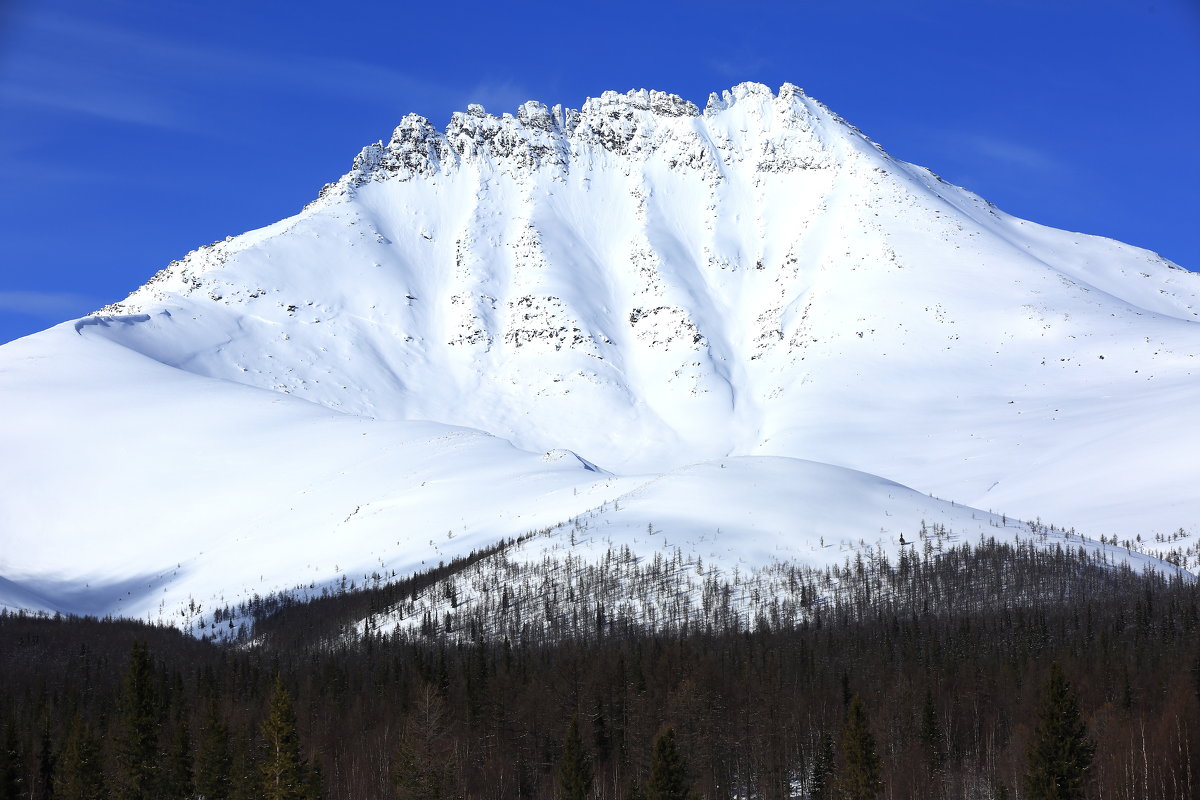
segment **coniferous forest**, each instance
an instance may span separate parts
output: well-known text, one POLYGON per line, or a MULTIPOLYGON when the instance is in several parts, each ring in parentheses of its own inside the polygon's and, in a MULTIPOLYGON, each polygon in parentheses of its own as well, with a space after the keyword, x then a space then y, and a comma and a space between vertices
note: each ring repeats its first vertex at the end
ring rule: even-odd
MULTIPOLYGON (((1200 797, 1200 591, 1193 581, 1111 565, 1081 551, 988 544, 799 576, 800 584, 839 587, 807 598, 806 613, 704 623, 702 618, 663 631, 612 612, 599 624, 513 628, 462 619, 383 631, 346 624, 388 600, 441 586, 452 566, 390 586, 335 595, 308 603, 262 603, 251 635, 220 642, 130 621, 0 614, 0 800, 332 798, 631 798, 1129 798, 1200 797)), ((575 584, 545 615, 569 615, 589 587, 575 584)))

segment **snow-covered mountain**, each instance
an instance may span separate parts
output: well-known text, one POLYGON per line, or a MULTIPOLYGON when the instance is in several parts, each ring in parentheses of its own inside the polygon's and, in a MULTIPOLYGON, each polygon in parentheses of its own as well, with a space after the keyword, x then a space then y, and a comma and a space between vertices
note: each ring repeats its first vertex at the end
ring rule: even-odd
POLYGON ((576 110, 531 103, 498 118, 473 105, 441 131, 412 114, 296 217, 188 253, 120 303, 0 348, 0 601, 8 605, 172 617, 189 598, 212 603, 374 572, 401 574, 534 529, 550 529, 584 515, 642 549, 662 546, 644 532, 651 525, 676 547, 726 564, 842 560, 853 546, 887 549, 926 519, 966 536, 1017 536, 1035 517, 1097 537, 1173 537, 1181 550, 1199 529, 1200 277, 1140 248, 1018 220, 922 168, 898 161, 798 88, 743 84, 710 99, 705 109, 663 92, 604 93, 576 110))

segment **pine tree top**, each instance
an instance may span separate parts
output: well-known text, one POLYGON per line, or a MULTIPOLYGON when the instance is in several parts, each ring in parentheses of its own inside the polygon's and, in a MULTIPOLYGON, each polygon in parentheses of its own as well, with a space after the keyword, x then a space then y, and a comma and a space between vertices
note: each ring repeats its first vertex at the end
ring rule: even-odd
POLYGON ((1078 693, 1065 677, 1061 665, 1055 661, 1051 666, 1038 711, 1038 722, 1027 755, 1025 781, 1026 792, 1030 800, 1081 800, 1085 795, 1085 777, 1095 752, 1095 745, 1088 737, 1086 727, 1081 717, 1078 693))
POLYGON ((658 739, 654 746, 649 780, 646 794, 647 800, 689 800, 691 794, 686 765, 678 747, 674 728, 669 728, 658 739))

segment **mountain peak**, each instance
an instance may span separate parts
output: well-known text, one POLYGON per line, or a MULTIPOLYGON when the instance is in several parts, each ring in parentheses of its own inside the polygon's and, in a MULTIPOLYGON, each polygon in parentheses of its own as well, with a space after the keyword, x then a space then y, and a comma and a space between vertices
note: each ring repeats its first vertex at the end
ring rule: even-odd
POLYGON ((718 113, 725 110, 739 102, 746 101, 768 102, 778 100, 786 103, 795 99, 808 99, 803 90, 794 84, 784 82, 777 94, 764 84, 756 82, 742 82, 725 91, 710 93, 705 110, 706 114, 718 113))
POLYGON ((380 141, 363 149, 345 177, 323 188, 320 199, 340 197, 367 183, 392 178, 402 180, 431 175, 465 162, 524 173, 547 167, 561 173, 606 155, 643 160, 659 150, 666 150, 669 162, 679 167, 705 170, 710 182, 721 182, 728 160, 740 161, 748 150, 757 151, 757 164, 769 170, 819 166, 828 162, 828 135, 821 117, 845 125, 794 85, 786 82, 777 94, 763 84, 746 82, 710 96, 704 111, 678 95, 654 90, 608 91, 586 100, 579 110, 528 100, 512 114, 493 115, 480 104, 471 104, 465 112, 454 112, 443 131, 438 131, 427 118, 412 113, 403 118, 386 144, 380 141), (740 116, 736 124, 721 119, 731 114, 740 116))
POLYGON ((695 104, 674 94, 653 90, 640 89, 629 91, 623 94, 613 91, 605 91, 597 98, 588 98, 581 109, 581 113, 584 118, 600 115, 611 114, 614 110, 627 109, 635 111, 647 111, 657 116, 668 117, 696 117, 701 113, 695 104))
POLYGON ((1200 278, 1135 247, 1019 221, 918 167, 885 157, 847 124, 795 87, 746 83, 712 96, 703 112, 677 95, 643 90, 604 93, 576 110, 531 101, 499 117, 476 105, 454 115, 441 131, 421 115, 406 115, 389 138, 362 150, 349 173, 297 216, 191 252, 103 313, 6 345, 0 352, 0 451, 19 455, 0 461, 0 528, 16 537, 3 552, 9 574, 53 576, 63 552, 76 552, 82 583, 122 569, 142 570, 115 594, 138 614, 202 586, 205 598, 238 596, 333 578, 347 566, 403 572, 537 529, 574 530, 587 519, 649 554, 668 542, 706 560, 763 565, 783 556, 836 564, 859 548, 896 553, 895 534, 940 520, 971 540, 1011 526, 983 509, 1073 526, 1090 535, 1179 542, 1179 528, 1199 530, 1196 404, 1200 402, 1200 278), (271 540, 273 578, 245 549, 271 540), (108 532, 127 550, 74 547, 108 532))
MULTIPOLYGON (((710 98, 704 112, 677 95, 653 91, 605 92, 577 110, 530 101, 499 117, 478 105, 454 114, 442 131, 420 115, 404 116, 388 141, 363 149, 350 172, 298 217, 189 254, 110 312, 151 314, 152 324, 88 329, 88 335, 114 335, 203 374, 290 393, 340 411, 393 419, 429 419, 484 430, 534 452, 568 449, 608 470, 659 470, 734 453, 806 457, 863 470, 959 500, 978 500, 998 482, 1030 483, 1007 466, 1024 462, 1020 441, 999 433, 976 437, 943 430, 954 375, 998 374, 1012 399, 1054 409, 1075 404, 1080 391, 1117 398, 1135 391, 1154 361, 1167 359, 1187 373, 1200 305, 1200 281, 1142 250, 1016 221, 964 190, 940 182, 927 171, 887 157, 798 87, 743 83, 710 98), (952 459, 1005 467, 951 475, 911 459, 921 442, 896 430, 946 441, 952 459), (151 342, 158 311, 170 311, 174 330, 195 319, 213 350, 183 344, 193 333, 151 342), (894 388, 885 408, 868 401, 882 386, 894 388), (1126 342, 1125 328, 1147 331, 1126 342)), ((989 408, 982 429, 1003 431, 1012 408, 989 408)))

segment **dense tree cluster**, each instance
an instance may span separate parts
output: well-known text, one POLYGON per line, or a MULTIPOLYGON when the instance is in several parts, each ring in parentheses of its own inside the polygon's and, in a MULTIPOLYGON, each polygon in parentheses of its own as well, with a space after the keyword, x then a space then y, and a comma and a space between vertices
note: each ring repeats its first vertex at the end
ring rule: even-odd
MULTIPOLYGON (((512 552, 528 541, 509 543, 393 584, 352 592, 338 592, 304 603, 287 594, 254 599, 248 606, 216 612, 222 618, 250 618, 256 637, 302 634, 301 647, 322 636, 333 645, 348 638, 380 636, 398 627, 427 637, 471 642, 477 637, 537 644, 646 634, 717 634, 818 625, 828 621, 843 624, 881 615, 939 614, 1061 601, 1065 583, 1087 581, 1090 592, 1112 583, 1129 553, 1119 548, 1086 543, 1074 534, 1038 528, 1033 536, 1011 545, 982 539, 973 547, 938 525, 920 529, 913 547, 903 547, 894 564, 884 547, 862 541, 844 550, 842 563, 821 568, 781 561, 753 569, 725 571, 671 547, 639 558, 627 546, 583 553, 573 548, 549 551, 538 558, 512 552), (1038 565, 1035 570, 1015 569, 1017 563, 1038 565)), ((251 628, 221 638, 249 643, 251 628)))
MULTIPOLYGON (((128 622, 0 616, 0 800, 150 797, 217 800, 342 798, 772 798, 1087 797, 1161 799, 1196 796, 1200 764, 1190 743, 1200 735, 1200 591, 1193 582, 1114 567, 1078 551, 984 545, 946 549, 940 557, 905 556, 897 565, 865 562, 827 573, 839 583, 837 595, 815 595, 802 616, 759 619, 740 627, 693 625, 658 632, 639 624, 589 625, 587 635, 549 635, 544 628, 511 631, 478 623, 473 636, 404 628, 348 634, 349 608, 386 607, 369 593, 327 599, 309 608, 280 602, 252 646, 196 640, 171 629, 128 622)), ((567 616, 583 588, 546 611, 567 616)), ((817 574, 796 573, 797 581, 819 587, 817 574)), ((441 573, 424 584, 435 588, 449 576, 441 573)))

